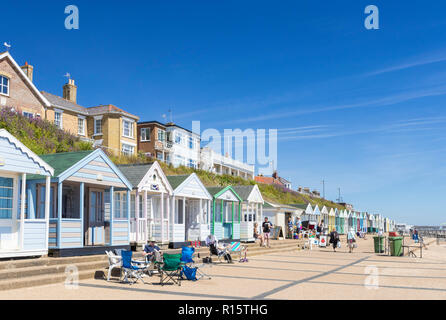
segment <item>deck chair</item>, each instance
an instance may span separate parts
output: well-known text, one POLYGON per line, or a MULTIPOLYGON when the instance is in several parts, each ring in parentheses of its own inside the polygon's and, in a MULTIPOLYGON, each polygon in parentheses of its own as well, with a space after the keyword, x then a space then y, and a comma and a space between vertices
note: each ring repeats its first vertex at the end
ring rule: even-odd
POLYGON ((181 273, 183 265, 181 261, 181 254, 171 254, 163 253, 163 261, 159 264, 160 280, 160 284, 163 285, 170 281, 174 284, 181 286, 181 273))
POLYGON ((111 276, 112 270, 116 268, 121 268, 122 266, 122 260, 121 256, 116 255, 111 251, 105 251, 108 258, 109 263, 108 272, 107 281, 109 281, 111 276))
POLYGON ((145 284, 144 279, 143 281, 142 277, 146 268, 145 264, 134 265, 136 264, 132 261, 132 251, 123 251, 121 252, 122 258, 122 269, 124 272, 124 278, 123 282, 131 284, 133 284, 140 280, 145 284), (129 281, 129 277, 136 279, 133 282, 129 281))
POLYGON ((247 262, 247 247, 240 244, 242 243, 238 242, 231 242, 229 246, 229 252, 237 252, 239 255, 239 261, 242 262, 247 262), (244 258, 241 257, 244 255, 244 258))
POLYGON ((198 275, 196 279, 198 280, 204 277, 211 279, 211 277, 206 274, 202 269, 203 268, 207 266, 209 266, 209 264, 203 264, 205 263, 200 264, 196 264, 193 259, 193 256, 195 252, 195 248, 193 247, 182 247, 182 251, 181 262, 186 266, 192 268, 197 268, 197 273, 198 275))
POLYGON ((225 248, 222 250, 218 249, 216 245, 214 243, 210 243, 212 244, 209 244, 210 251, 210 255, 216 255, 217 257, 219 262, 221 262, 222 257, 223 258, 228 261, 228 263, 232 262, 232 259, 228 251, 227 252, 227 248, 225 248))

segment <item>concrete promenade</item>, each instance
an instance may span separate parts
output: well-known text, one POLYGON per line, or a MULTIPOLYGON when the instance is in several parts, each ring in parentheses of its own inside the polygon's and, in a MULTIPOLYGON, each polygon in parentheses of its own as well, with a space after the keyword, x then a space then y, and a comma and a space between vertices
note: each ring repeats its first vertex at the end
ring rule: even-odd
POLYGON ((300 300, 339 299, 446 299, 446 244, 437 245, 433 240, 427 250, 423 250, 423 258, 381 256, 373 253, 373 236, 368 236, 367 240, 358 239, 358 247, 354 253, 349 253, 343 240, 342 248, 335 252, 327 248, 315 248, 311 251, 307 250, 299 250, 254 256, 246 263, 218 264, 204 270, 213 277, 210 281, 203 279, 197 282, 183 281, 181 287, 173 285, 160 286, 156 284, 159 280, 158 276, 146 279, 147 284, 138 283, 133 285, 123 284, 113 281, 107 282, 101 279, 81 280, 77 289, 67 289, 64 284, 58 284, 0 292, 0 299, 85 299, 89 300, 100 299, 130 299, 134 300, 149 299, 292 299, 300 300))

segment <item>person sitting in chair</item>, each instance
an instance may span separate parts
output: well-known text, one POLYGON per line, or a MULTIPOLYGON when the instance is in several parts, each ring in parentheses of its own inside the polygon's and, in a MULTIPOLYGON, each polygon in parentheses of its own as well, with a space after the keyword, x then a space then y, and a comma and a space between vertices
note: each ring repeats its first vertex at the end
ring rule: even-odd
POLYGON ((156 256, 156 252, 161 252, 161 250, 157 245, 156 247, 155 241, 151 240, 153 241, 148 241, 148 242, 145 246, 143 252, 143 256, 145 257, 147 262, 153 262, 156 256))
POLYGON ((217 255, 218 257, 223 256, 225 260, 229 263, 232 263, 232 258, 230 254, 223 248, 219 248, 218 245, 218 241, 215 236, 215 235, 210 234, 206 239, 206 245, 209 246, 211 255, 217 255))

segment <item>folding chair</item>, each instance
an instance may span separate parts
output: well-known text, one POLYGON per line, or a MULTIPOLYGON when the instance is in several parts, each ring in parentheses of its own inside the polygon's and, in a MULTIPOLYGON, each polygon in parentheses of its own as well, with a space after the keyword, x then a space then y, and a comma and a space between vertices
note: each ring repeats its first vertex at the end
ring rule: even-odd
MULTIPOLYGON (((219 250, 214 243, 210 243, 212 244, 209 244, 210 251, 210 255, 216 255, 218 259, 218 260, 221 264, 221 258, 226 256, 227 255, 231 256, 230 255, 226 248, 222 249, 224 250, 219 250)), ((228 264, 230 261, 231 260, 228 260, 228 264)))
MULTIPOLYGON (((121 252, 122 258, 122 269, 124 272, 124 281, 122 282, 133 284, 140 280, 145 284, 144 280, 142 279, 142 275, 143 275, 146 268, 145 264, 142 265, 144 266, 136 266, 134 261, 132 261, 132 251, 123 251, 121 252), (136 278, 133 282, 129 281, 128 277, 136 278)), ((140 264, 142 263, 137 263, 140 264)))
POLYGON ((109 263, 108 272, 107 281, 109 281, 111 276, 112 270, 116 268, 121 268, 122 266, 122 260, 121 256, 119 256, 112 253, 114 252, 109 251, 105 251, 108 257, 109 263))
POLYGON ((160 280, 160 284, 163 285, 171 281, 175 284, 181 285, 181 271, 182 269, 181 254, 171 254, 163 253, 163 262, 159 264, 160 280))
POLYGON ((182 253, 181 260, 182 264, 191 268, 196 268, 198 275, 197 280, 198 280, 204 277, 211 279, 211 277, 209 276, 200 269, 203 268, 207 266, 209 266, 209 264, 203 264, 205 263, 200 264, 196 264, 193 259, 193 256, 195 252, 195 248, 191 247, 182 247, 182 253))

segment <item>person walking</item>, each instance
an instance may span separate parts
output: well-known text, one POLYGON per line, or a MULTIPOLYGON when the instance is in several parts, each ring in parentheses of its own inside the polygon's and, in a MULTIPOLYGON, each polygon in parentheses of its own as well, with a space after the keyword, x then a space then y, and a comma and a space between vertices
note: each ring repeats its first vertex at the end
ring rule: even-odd
POLYGON ((270 248, 270 244, 269 240, 270 236, 270 232, 272 227, 273 226, 271 222, 268 221, 268 217, 265 217, 264 221, 262 225, 263 231, 264 245, 270 248))
POLYGON ((331 243, 333 247, 333 251, 336 252, 336 249, 338 245, 339 240, 340 241, 338 232, 337 232, 335 228, 333 228, 332 232, 330 234, 330 238, 329 242, 331 243))
POLYGON ((353 228, 350 228, 350 229, 347 235, 347 242, 349 249, 349 253, 352 253, 356 242, 356 238, 355 233, 353 228))

